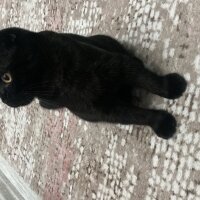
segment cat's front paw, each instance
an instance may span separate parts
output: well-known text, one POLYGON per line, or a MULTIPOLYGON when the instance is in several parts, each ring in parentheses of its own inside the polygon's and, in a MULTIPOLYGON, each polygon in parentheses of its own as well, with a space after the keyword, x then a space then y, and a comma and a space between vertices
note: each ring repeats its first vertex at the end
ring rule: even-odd
POLYGON ((177 126, 176 120, 173 115, 170 114, 164 111, 163 111, 159 118, 156 121, 152 127, 156 134, 160 137, 164 139, 168 139, 172 137, 175 134, 176 130, 176 124, 177 126))
POLYGON ((176 73, 171 73, 173 74, 169 74, 164 77, 166 82, 167 88, 167 98, 171 99, 175 99, 180 97, 185 91, 187 86, 187 82, 186 81, 183 77, 176 73))
POLYGON ((57 109, 61 108, 61 106, 57 104, 45 101, 40 100, 39 102, 40 106, 41 106, 46 109, 57 109))

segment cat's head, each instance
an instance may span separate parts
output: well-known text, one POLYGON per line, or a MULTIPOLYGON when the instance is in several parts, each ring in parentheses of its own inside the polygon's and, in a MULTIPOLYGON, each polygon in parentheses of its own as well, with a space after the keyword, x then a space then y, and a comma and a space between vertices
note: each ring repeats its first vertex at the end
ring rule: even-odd
POLYGON ((31 94, 30 88, 34 86, 38 81, 41 77, 41 75, 36 68, 38 65, 38 55, 37 38, 36 40, 37 34, 32 32, 17 28, 7 28, 9 29, 4 29, 0 31, 0 97, 4 103, 12 107, 16 107, 26 105, 30 103, 34 98, 35 96, 33 92, 31 94))

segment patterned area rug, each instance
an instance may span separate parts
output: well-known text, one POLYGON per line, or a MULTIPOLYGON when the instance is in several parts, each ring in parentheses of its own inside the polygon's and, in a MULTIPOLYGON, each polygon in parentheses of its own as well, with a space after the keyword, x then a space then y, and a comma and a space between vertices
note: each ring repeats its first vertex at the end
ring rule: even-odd
POLYGON ((157 138, 148 127, 136 126, 127 126, 104 124, 92 124, 81 120, 72 114, 66 109, 51 111, 40 108, 37 101, 27 107, 12 109, 0 103, 0 152, 10 163, 31 187, 35 191, 45 200, 89 200, 93 199, 102 200, 170 200, 200 200, 200 116, 199 112, 200 88, 200 4, 200 0, 74 0, 0 0, 0 28, 15 26, 37 31, 48 29, 63 32, 71 32, 86 35, 99 34, 108 34, 127 44, 153 70, 164 74, 175 71, 184 75, 188 82, 188 88, 183 97, 178 100, 170 101, 154 96, 148 96, 145 101, 153 107, 165 109, 174 114, 178 121, 177 135, 168 141, 157 138))

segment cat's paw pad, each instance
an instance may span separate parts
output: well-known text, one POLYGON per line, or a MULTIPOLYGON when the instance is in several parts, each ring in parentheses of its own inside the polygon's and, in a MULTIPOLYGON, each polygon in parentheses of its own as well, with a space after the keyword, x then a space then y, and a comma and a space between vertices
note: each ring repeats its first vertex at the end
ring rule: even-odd
POLYGON ((173 115, 170 114, 166 112, 163 112, 163 113, 156 122, 154 126, 152 127, 156 134, 160 137, 164 139, 168 139, 172 137, 175 134, 176 130, 176 124, 177 126, 176 120, 173 115))
POLYGON ((165 79, 167 83, 167 89, 168 91, 167 98, 171 99, 175 99, 180 97, 185 91, 187 86, 187 82, 186 81, 183 77, 178 74, 174 73, 170 74, 169 74, 165 76, 165 79))

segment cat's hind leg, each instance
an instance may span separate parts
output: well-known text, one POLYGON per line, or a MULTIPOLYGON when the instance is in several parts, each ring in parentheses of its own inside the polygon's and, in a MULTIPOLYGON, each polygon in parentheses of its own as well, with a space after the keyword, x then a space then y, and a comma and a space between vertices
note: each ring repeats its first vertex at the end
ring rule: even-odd
POLYGON ((178 98, 185 92, 187 84, 186 80, 183 77, 176 73, 172 73, 167 75, 162 76, 155 73, 144 67, 143 62, 136 58, 132 58, 130 59, 128 58, 126 62, 125 60, 123 66, 124 68, 125 78, 128 83, 134 85, 134 86, 142 88, 150 92, 169 99, 174 99, 178 98))
POLYGON ((150 126, 160 138, 168 139, 173 136, 176 130, 176 121, 174 117, 172 115, 165 111, 161 110, 157 110, 145 109, 137 107, 131 106, 132 107, 122 106, 115 106, 110 109, 106 112, 99 111, 93 112, 88 112, 87 114, 83 114, 77 113, 75 114, 77 115, 83 119, 92 122, 102 122, 117 123, 129 125, 130 124, 143 125, 150 126))
POLYGON ((176 73, 172 73, 164 76, 160 76, 154 73, 147 70, 148 69, 142 69, 143 73, 138 75, 144 77, 138 77, 135 82, 135 85, 144 89, 150 92, 169 99, 175 99, 180 97, 184 93, 186 89, 187 83, 183 77, 176 73))

